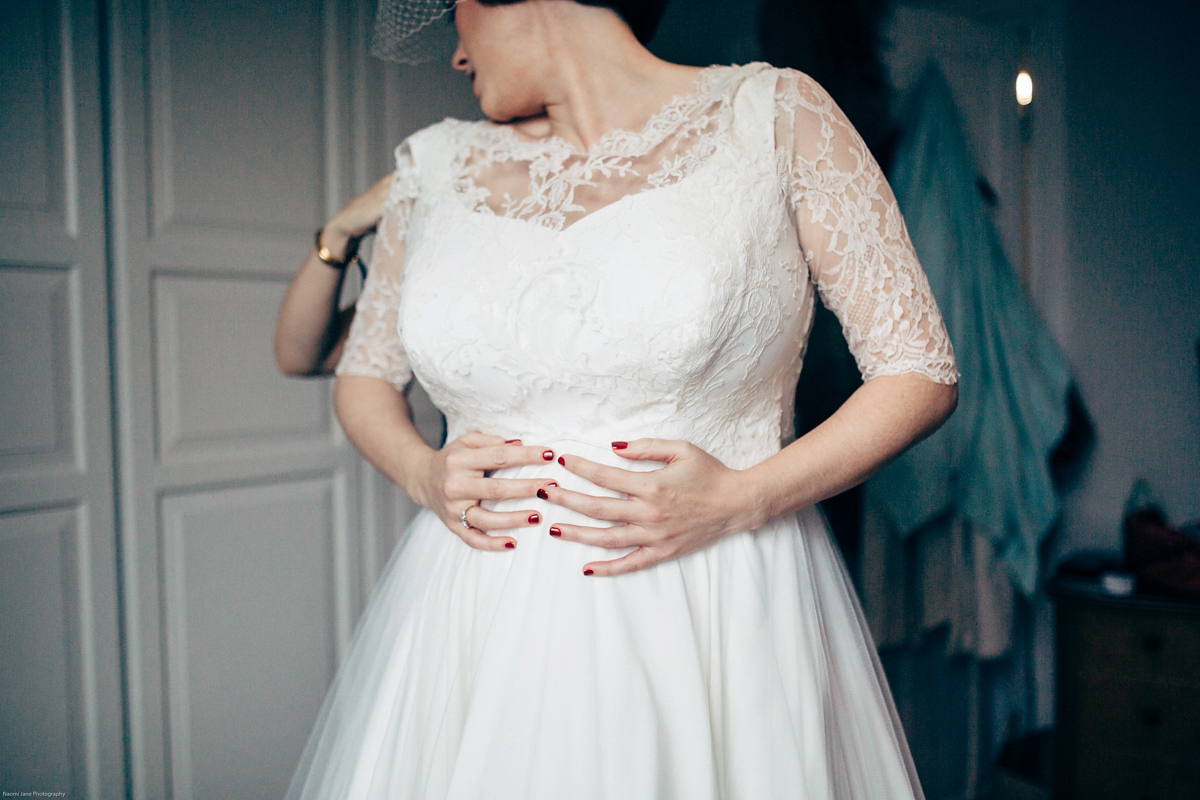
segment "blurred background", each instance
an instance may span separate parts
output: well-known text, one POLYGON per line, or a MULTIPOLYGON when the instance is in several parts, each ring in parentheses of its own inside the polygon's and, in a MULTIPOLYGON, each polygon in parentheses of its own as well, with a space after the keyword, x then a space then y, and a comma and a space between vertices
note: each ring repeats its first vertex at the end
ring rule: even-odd
MULTIPOLYGON (((6 0, 0 7, 0 629, 0 790, 62 792, 67 798, 280 798, 357 617, 413 505, 353 454, 331 413, 329 382, 280 378, 270 353, 274 317, 285 287, 327 217, 389 170, 393 149, 407 134, 446 116, 479 117, 468 83, 442 63, 400 68, 368 57, 371 0, 6 0)), ((1200 164, 1197 151, 1200 5, 1190 0, 673 0, 652 49, 666 59, 695 64, 765 61, 806 70, 831 90, 890 174, 963 360, 964 396, 955 425, 870 484, 825 506, 862 595, 929 800, 1049 796, 1045 734, 1059 727, 1060 764, 1087 751, 1124 777, 1062 796, 1195 798, 1200 775, 1197 616, 1187 605, 1145 600, 1128 618, 1150 664, 1102 678, 1105 694, 1086 695, 1056 670, 1056 658, 1072 658, 1071 677, 1121 644, 1062 611, 1063 603, 1098 597, 1104 614, 1129 610, 1087 586, 1051 591, 1064 559, 1079 581, 1118 576, 1129 493, 1188 548, 1187 520, 1200 517, 1200 164), (1091 715, 1097 698, 1134 698, 1132 725, 1091 715), (1116 732, 1094 749, 1076 737, 1104 723, 1116 732), (1159 661, 1190 652, 1178 677, 1159 661), (1144 700, 1133 671, 1159 694, 1144 700)), ((800 389, 799 427, 812 427, 856 384, 835 324, 820 316, 800 389)), ((440 418, 416 390, 413 406, 430 439, 440 437, 440 418)))

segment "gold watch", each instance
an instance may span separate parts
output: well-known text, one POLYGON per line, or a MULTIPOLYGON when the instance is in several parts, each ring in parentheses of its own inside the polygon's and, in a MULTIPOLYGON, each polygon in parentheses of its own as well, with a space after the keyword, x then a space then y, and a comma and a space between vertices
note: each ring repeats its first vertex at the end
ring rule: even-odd
POLYGON ((317 257, 325 264, 335 269, 342 270, 349 265, 357 261, 358 257, 352 239, 347 246, 347 254, 345 258, 339 260, 333 256, 332 252, 321 243, 322 228, 317 229, 314 239, 314 243, 317 257))

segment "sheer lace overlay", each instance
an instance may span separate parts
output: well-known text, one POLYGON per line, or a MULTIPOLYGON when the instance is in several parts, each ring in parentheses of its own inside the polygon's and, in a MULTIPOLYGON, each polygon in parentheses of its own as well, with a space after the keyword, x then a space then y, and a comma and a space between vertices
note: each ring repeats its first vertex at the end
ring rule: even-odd
POLYGON ((956 380, 953 350, 887 182, 856 132, 822 88, 801 73, 753 65, 703 69, 691 91, 672 99, 637 132, 613 131, 583 155, 561 139, 525 140, 508 126, 448 120, 413 135, 397 150, 396 171, 380 230, 380 244, 338 374, 371 374, 401 387, 414 371, 455 429, 505 427, 510 432, 529 431, 537 409, 540 426, 561 433, 620 427, 649 403, 660 415, 641 419, 649 435, 677 435, 741 463, 762 459, 791 436, 788 410, 811 318, 813 288, 839 317, 864 378, 912 372, 946 384, 956 380))
POLYGON ((378 239, 387 254, 395 259, 397 244, 402 243, 407 234, 412 208, 420 192, 419 182, 410 147, 406 142, 396 148, 395 159, 396 165, 389 194, 383 208, 383 213, 378 229, 378 239))
POLYGON ((940 314, 914 252, 902 217, 881 170, 863 141, 829 95, 811 78, 793 70, 780 73, 776 94, 779 168, 813 279, 826 305, 836 314, 864 378, 915 372, 944 384, 958 381, 953 352, 940 314))
POLYGON ((473 131, 472 144, 456 158, 456 190, 475 211, 526 220, 558 231, 588 214, 636 193, 676 183, 691 174, 716 148, 716 139, 728 122, 730 99, 728 85, 739 76, 732 70, 707 69, 700 73, 693 90, 673 98, 637 132, 617 130, 603 136, 591 151, 581 154, 559 137, 535 141, 522 140, 513 128, 482 123, 473 131))
POLYGON ((400 283, 384 272, 376 269, 369 272, 361 294, 356 304, 356 313, 344 353, 335 374, 363 375, 384 379, 401 391, 406 387, 412 376, 403 347, 396 333, 400 300, 400 283))
MULTIPOLYGON (((760 260, 806 273, 826 304, 837 314, 864 378, 913 372, 946 384, 958 379, 951 345, 889 187, 864 143, 825 91, 803 73, 751 65, 702 69, 692 90, 672 99, 638 131, 612 131, 589 152, 580 154, 562 139, 525 140, 511 126, 448 120, 416 134, 398 148, 396 172, 380 229, 380 244, 339 373, 375 375, 396 383, 409 378, 398 310, 405 245, 415 215, 498 217, 560 232, 611 206, 619 220, 639 196, 680 189, 697 173, 706 173, 688 196, 671 196, 699 215, 712 212, 690 195, 708 192, 728 221, 758 227, 760 260), (762 141, 754 128, 772 126, 771 145, 778 194, 787 204, 778 211, 744 191, 760 178, 752 164, 762 156, 762 141), (797 233, 791 244, 768 239, 779 234, 761 220, 787 213, 797 233), (721 202, 740 195, 746 200, 740 207, 721 202), (800 263, 782 249, 797 247, 800 263)), ((658 233, 666 241, 691 235, 690 226, 709 224, 694 216, 658 233)), ((585 259, 574 259, 578 291, 593 278, 585 259)), ((429 234, 444 229, 444 220, 429 219, 429 234)), ((503 247, 504 236, 492 236, 488 247, 503 247)), ((807 313, 803 297, 794 297, 799 314, 807 313)), ((496 334, 467 325, 478 336, 496 334)), ((575 309, 587 325, 587 307, 575 309)), ((560 271, 571 266, 568 258, 557 265, 560 271)), ((596 326, 596 336, 615 334, 596 326)), ((497 286, 497 297, 513 296, 497 286)), ((557 258, 568 257, 560 245, 557 258)))
POLYGON ((396 149, 396 165, 389 193, 378 228, 377 246, 372 265, 356 304, 356 312, 342 358, 336 369, 337 375, 352 374, 381 378, 402 391, 413 376, 399 334, 400 285, 405 255, 404 243, 413 207, 419 192, 418 176, 410 149, 405 142, 396 149))

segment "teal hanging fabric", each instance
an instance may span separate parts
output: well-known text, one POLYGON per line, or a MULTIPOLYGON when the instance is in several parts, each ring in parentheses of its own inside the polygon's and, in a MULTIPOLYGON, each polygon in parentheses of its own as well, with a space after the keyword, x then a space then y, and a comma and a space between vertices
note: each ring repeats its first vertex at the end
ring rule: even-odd
POLYGON ((1018 286, 980 193, 964 130, 944 76, 932 65, 919 83, 908 106, 912 113, 896 153, 891 183, 953 341, 960 373, 958 409, 945 426, 873 477, 864 488, 865 514, 879 516, 890 534, 904 541, 931 525, 945 527, 949 519, 970 535, 991 541, 995 558, 1008 567, 1014 585, 1027 596, 1035 592, 1039 546, 1058 514, 1058 502, 1049 467, 1051 453, 1067 427, 1070 375, 1057 347, 1018 286))

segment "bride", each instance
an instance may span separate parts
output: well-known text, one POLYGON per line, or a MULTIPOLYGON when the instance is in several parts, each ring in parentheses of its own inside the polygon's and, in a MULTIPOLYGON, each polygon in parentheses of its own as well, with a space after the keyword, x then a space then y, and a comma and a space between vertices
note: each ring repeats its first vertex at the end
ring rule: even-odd
MULTIPOLYGON (((367 459, 423 506, 388 563, 321 711, 287 797, 487 800, 662 800, 920 797, 920 788, 852 589, 815 503, 858 483, 943 422, 955 407, 957 375, 949 339, 880 170, 845 117, 811 78, 762 64, 698 69, 662 62, 644 48, 662 4, 462 0, 452 6, 460 41, 452 62, 470 80, 487 121, 444 121, 414 134, 397 149, 395 173, 329 221, 285 301, 279 329, 284 346, 306 310, 329 303, 337 272, 364 233, 378 227, 376 254, 337 366, 336 409, 346 433, 367 459), (794 395, 816 293, 838 315, 866 382, 831 419, 798 440, 790 429, 794 395), (412 425, 403 391, 415 374, 447 419, 447 445, 429 448, 412 425)), ((384 0, 391 45, 402 50, 446 4, 384 0)))

